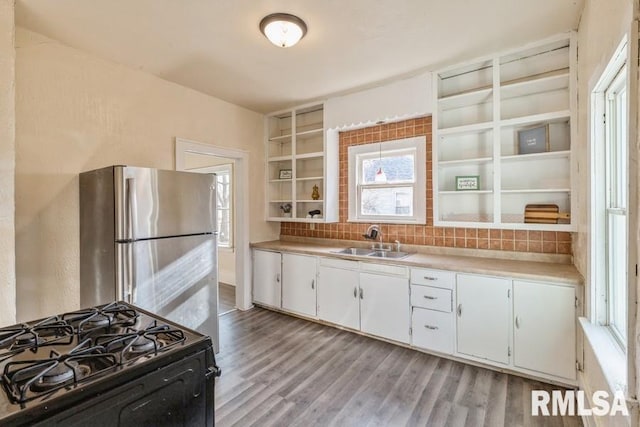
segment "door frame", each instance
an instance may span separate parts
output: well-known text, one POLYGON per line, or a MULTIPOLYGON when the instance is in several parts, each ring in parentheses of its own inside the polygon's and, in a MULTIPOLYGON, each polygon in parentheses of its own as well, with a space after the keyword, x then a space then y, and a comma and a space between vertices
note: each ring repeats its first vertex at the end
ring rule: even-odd
MULTIPOLYGON (((247 310, 253 307, 251 300, 251 258, 249 232, 249 218, 248 214, 249 202, 249 191, 239 192, 235 190, 234 223, 234 236, 236 256, 235 264, 236 272, 236 307, 240 310, 247 310)), ((187 153, 206 155, 224 158, 235 161, 235 188, 249 188, 249 153, 243 150, 220 147, 176 137, 175 152, 175 169, 179 171, 185 171, 185 159, 187 153)))

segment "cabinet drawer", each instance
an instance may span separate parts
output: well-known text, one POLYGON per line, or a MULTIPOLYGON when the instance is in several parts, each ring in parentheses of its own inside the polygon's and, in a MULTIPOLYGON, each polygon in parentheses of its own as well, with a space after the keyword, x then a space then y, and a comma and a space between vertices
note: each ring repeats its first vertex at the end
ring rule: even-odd
POLYGON ((453 353, 454 336, 453 335, 453 322, 452 313, 446 313, 414 307, 412 315, 412 345, 425 349, 449 354, 453 353))
POLYGON ((423 286, 411 285, 411 306, 420 307, 440 311, 450 313, 452 310, 452 291, 448 289, 444 289, 430 286, 423 286))
POLYGON ((430 269, 412 268, 411 271, 411 283, 413 284, 435 286, 443 288, 453 289, 455 284, 455 279, 456 275, 455 272, 430 269))

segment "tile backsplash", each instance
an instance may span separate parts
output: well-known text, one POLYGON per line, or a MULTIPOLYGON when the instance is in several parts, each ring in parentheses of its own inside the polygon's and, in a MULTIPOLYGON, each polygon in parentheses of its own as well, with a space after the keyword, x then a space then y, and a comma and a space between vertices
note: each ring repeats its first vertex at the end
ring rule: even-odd
POLYGON ((512 230, 504 229, 433 227, 433 218, 432 162, 431 158, 432 148, 431 117, 423 117, 392 123, 381 124, 366 128, 341 132, 339 136, 339 222, 328 224, 316 223, 313 231, 308 223, 281 222, 281 235, 348 240, 363 240, 362 235, 371 223, 347 223, 348 211, 348 177, 347 150, 348 146, 383 142, 396 139, 424 136, 426 141, 426 189, 427 225, 408 225, 380 224, 385 242, 392 242, 399 239, 400 243, 417 245, 526 252, 553 254, 572 254, 571 234, 567 232, 512 230))

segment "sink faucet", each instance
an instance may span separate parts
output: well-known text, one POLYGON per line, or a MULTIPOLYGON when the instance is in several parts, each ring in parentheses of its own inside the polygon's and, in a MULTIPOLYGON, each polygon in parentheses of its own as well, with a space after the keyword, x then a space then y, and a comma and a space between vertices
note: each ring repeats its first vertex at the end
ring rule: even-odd
POLYGON ((396 252, 400 252, 401 244, 402 243, 398 240, 394 240, 396 241, 394 242, 396 246, 396 252))
POLYGON ((371 225, 367 230, 365 234, 363 234, 363 237, 368 240, 376 240, 376 238, 379 238, 379 246, 381 250, 383 247, 383 236, 379 226, 377 225, 371 225))

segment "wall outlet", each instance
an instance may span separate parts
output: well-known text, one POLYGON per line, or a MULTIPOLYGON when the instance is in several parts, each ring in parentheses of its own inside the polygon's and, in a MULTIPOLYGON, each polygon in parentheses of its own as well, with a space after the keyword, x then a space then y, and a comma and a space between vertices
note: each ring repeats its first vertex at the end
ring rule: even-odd
POLYGON ((309 225, 309 229, 311 230, 315 230, 315 223, 310 223, 309 225))

